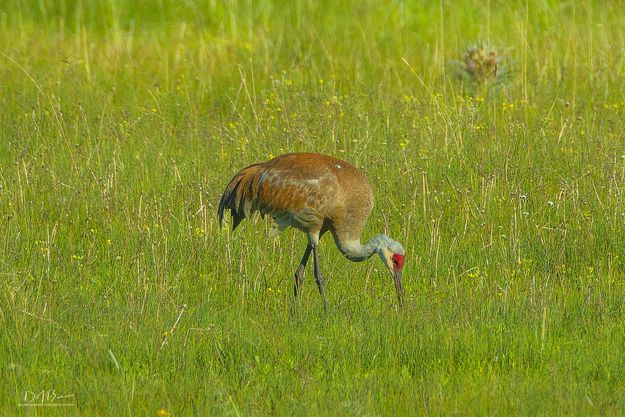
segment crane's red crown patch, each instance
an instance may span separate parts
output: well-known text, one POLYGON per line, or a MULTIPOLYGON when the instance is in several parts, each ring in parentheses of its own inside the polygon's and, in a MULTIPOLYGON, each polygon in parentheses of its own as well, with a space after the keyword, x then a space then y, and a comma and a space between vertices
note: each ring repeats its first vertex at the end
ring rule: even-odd
POLYGON ((396 269, 402 269, 405 263, 405 256, 400 254, 393 254, 392 256, 392 260, 394 265, 396 269))

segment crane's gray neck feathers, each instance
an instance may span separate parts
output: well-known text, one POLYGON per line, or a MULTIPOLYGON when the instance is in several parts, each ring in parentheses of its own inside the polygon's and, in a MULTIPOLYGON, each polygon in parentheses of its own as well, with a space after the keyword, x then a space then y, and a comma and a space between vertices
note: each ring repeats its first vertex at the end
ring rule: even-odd
POLYGON ((341 253, 351 261, 356 262, 364 261, 369 258, 374 254, 379 252, 383 248, 388 247, 393 241, 388 236, 381 234, 373 237, 363 245, 359 240, 343 240, 337 239, 337 245, 341 253))

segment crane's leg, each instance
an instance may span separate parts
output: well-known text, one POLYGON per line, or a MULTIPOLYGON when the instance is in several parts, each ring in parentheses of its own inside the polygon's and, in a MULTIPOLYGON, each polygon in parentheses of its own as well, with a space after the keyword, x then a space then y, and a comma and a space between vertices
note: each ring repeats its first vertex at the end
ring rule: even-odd
POLYGON ((299 266, 294 275, 295 280, 294 285, 294 297, 297 299, 298 294, 303 284, 305 268, 311 252, 313 247, 309 244, 308 244, 302 258, 299 266))
POLYGON ((325 280, 321 272, 319 262, 318 249, 318 245, 314 244, 312 247, 314 264, 314 273, 317 285, 320 293, 323 300, 324 306, 324 310, 327 311, 327 301, 325 293, 325 280))
POLYGON ((327 300, 325 294, 325 280, 321 272, 319 259, 318 246, 319 240, 322 233, 320 230, 315 232, 308 232, 308 247, 311 248, 313 254, 314 268, 314 274, 316 282, 324 304, 324 309, 327 313, 327 300))

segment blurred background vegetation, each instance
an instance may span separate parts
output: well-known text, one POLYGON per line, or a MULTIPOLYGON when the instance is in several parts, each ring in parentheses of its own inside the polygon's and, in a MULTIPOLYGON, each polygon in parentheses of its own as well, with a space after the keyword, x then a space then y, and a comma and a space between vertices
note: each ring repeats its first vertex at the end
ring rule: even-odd
POLYGON ((625 166, 624 135, 625 15, 622 2, 560 1, 409 2, 393 1, 56 1, 4 0, 0 5, 0 325, 0 374, 7 383, 0 390, 0 410, 6 414, 36 415, 17 405, 25 390, 51 389, 75 395, 77 407, 40 412, 47 415, 234 415, 597 414, 623 414, 625 251, 623 240, 625 166), (322 248, 331 312, 325 316, 310 273, 300 305, 293 307, 291 278, 305 244, 300 232, 288 231, 275 241, 266 237, 264 221, 247 222, 234 234, 216 225, 216 205, 226 183, 239 168, 292 150, 332 154, 362 167, 372 182, 377 202, 365 235, 387 231, 407 248, 406 286, 408 302, 400 312, 395 309, 393 289, 377 259, 355 265, 342 258, 328 238, 322 248))

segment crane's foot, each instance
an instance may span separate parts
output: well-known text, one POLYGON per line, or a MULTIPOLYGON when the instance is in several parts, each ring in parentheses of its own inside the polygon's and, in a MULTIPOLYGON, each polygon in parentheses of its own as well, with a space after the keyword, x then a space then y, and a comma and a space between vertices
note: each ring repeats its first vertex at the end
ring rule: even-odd
POLYGON ((324 310, 327 314, 328 308, 328 304, 327 299, 325 293, 325 280, 323 276, 320 272, 317 273, 315 277, 318 288, 323 301, 324 309, 324 310))
POLYGON ((294 297, 296 300, 303 286, 304 278, 305 265, 300 265, 294 275, 294 297))
POLYGON ((323 300, 324 311, 327 315, 328 311, 328 303, 326 298, 324 295, 323 300))
POLYGON ((314 265, 314 274, 317 285, 324 304, 324 310, 327 314, 328 309, 328 305, 327 300, 325 293, 325 280, 323 275, 321 271, 318 253, 318 249, 315 241, 311 246, 312 246, 314 265))
POLYGON ((299 293, 303 285, 305 269, 308 260, 312 250, 312 245, 308 244, 301 260, 299 266, 294 275, 294 298, 297 299, 299 293))

